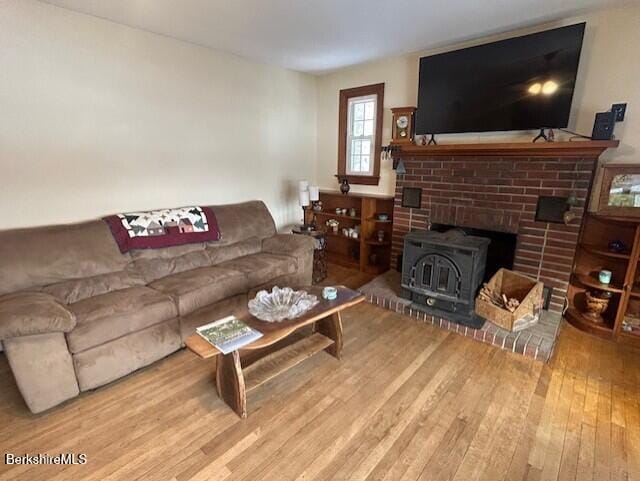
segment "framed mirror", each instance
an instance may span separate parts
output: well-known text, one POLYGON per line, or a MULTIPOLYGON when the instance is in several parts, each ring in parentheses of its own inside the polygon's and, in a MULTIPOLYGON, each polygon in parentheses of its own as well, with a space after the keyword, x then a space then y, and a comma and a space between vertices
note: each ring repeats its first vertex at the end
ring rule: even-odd
POLYGON ((624 217, 640 217, 640 165, 634 164, 611 164, 603 166, 603 176, 598 208, 598 213, 608 215, 624 217))

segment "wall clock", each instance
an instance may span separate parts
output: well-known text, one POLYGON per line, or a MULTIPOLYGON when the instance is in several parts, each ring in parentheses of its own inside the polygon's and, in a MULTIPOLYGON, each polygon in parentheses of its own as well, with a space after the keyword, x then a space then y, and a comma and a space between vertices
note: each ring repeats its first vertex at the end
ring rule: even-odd
POLYGON ((414 136, 414 121, 415 107, 402 107, 398 108, 392 108, 392 133, 391 144, 399 144, 412 143, 414 136))

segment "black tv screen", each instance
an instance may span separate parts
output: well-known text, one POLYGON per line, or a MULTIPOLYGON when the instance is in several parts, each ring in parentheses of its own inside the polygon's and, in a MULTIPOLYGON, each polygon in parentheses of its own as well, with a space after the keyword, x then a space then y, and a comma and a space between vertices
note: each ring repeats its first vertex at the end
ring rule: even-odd
POLYGON ((420 61, 418 104, 416 115, 416 134, 479 132, 567 127, 585 27, 585 23, 573 25, 441 54, 423 57, 420 61))

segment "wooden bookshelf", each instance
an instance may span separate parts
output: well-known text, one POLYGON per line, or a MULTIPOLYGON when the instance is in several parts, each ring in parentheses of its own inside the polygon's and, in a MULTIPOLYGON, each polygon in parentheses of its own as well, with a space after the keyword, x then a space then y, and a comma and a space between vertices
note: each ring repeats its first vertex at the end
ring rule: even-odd
POLYGON ((359 194, 350 194, 344 195, 338 191, 325 191, 320 191, 320 198, 323 208, 322 212, 309 210, 307 214, 307 222, 311 223, 314 217, 318 229, 326 233, 326 244, 327 259, 331 262, 347 267, 356 268, 364 272, 375 273, 382 273, 389 269, 391 257, 391 245, 393 205, 393 196, 386 196, 359 194), (353 228, 360 224, 360 236, 356 239, 342 234, 342 228, 353 228), (338 233, 333 233, 325 224, 330 219, 334 219, 339 222, 338 233), (376 218, 377 213, 385 213, 389 215, 389 220, 381 221, 376 218), (380 243, 377 238, 378 230, 383 230, 386 238, 380 243), (335 208, 347 209, 347 214, 336 214, 335 208), (356 213, 355 217, 349 214, 350 208, 355 208, 356 213))
POLYGON ((640 346, 640 331, 628 332, 623 329, 626 319, 633 317, 640 318, 640 270, 638 266, 640 259, 640 220, 593 214, 587 214, 582 227, 575 257, 571 279, 567 293, 568 305, 565 317, 569 323, 582 330, 601 337, 634 344, 640 346), (608 291, 612 296, 607 310, 603 313, 604 323, 595 323, 585 315, 585 295, 586 291, 608 291), (606 286, 598 281, 598 273, 602 268, 612 271, 612 282, 606 286), (627 248, 620 253, 609 250, 609 243, 614 240, 620 240, 627 248))

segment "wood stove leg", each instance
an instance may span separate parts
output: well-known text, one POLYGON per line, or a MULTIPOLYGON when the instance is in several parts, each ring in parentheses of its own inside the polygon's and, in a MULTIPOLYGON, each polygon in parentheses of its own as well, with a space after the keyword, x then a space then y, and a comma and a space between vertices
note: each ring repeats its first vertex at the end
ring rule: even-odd
POLYGON ((343 333, 340 312, 338 312, 321 320, 316 322, 316 331, 333 340, 335 343, 324 350, 340 360, 343 346, 343 333))
POLYGON ((226 355, 218 356, 216 368, 216 385, 219 396, 243 419, 247 417, 247 408, 245 384, 241 366, 239 353, 235 351, 226 355))

